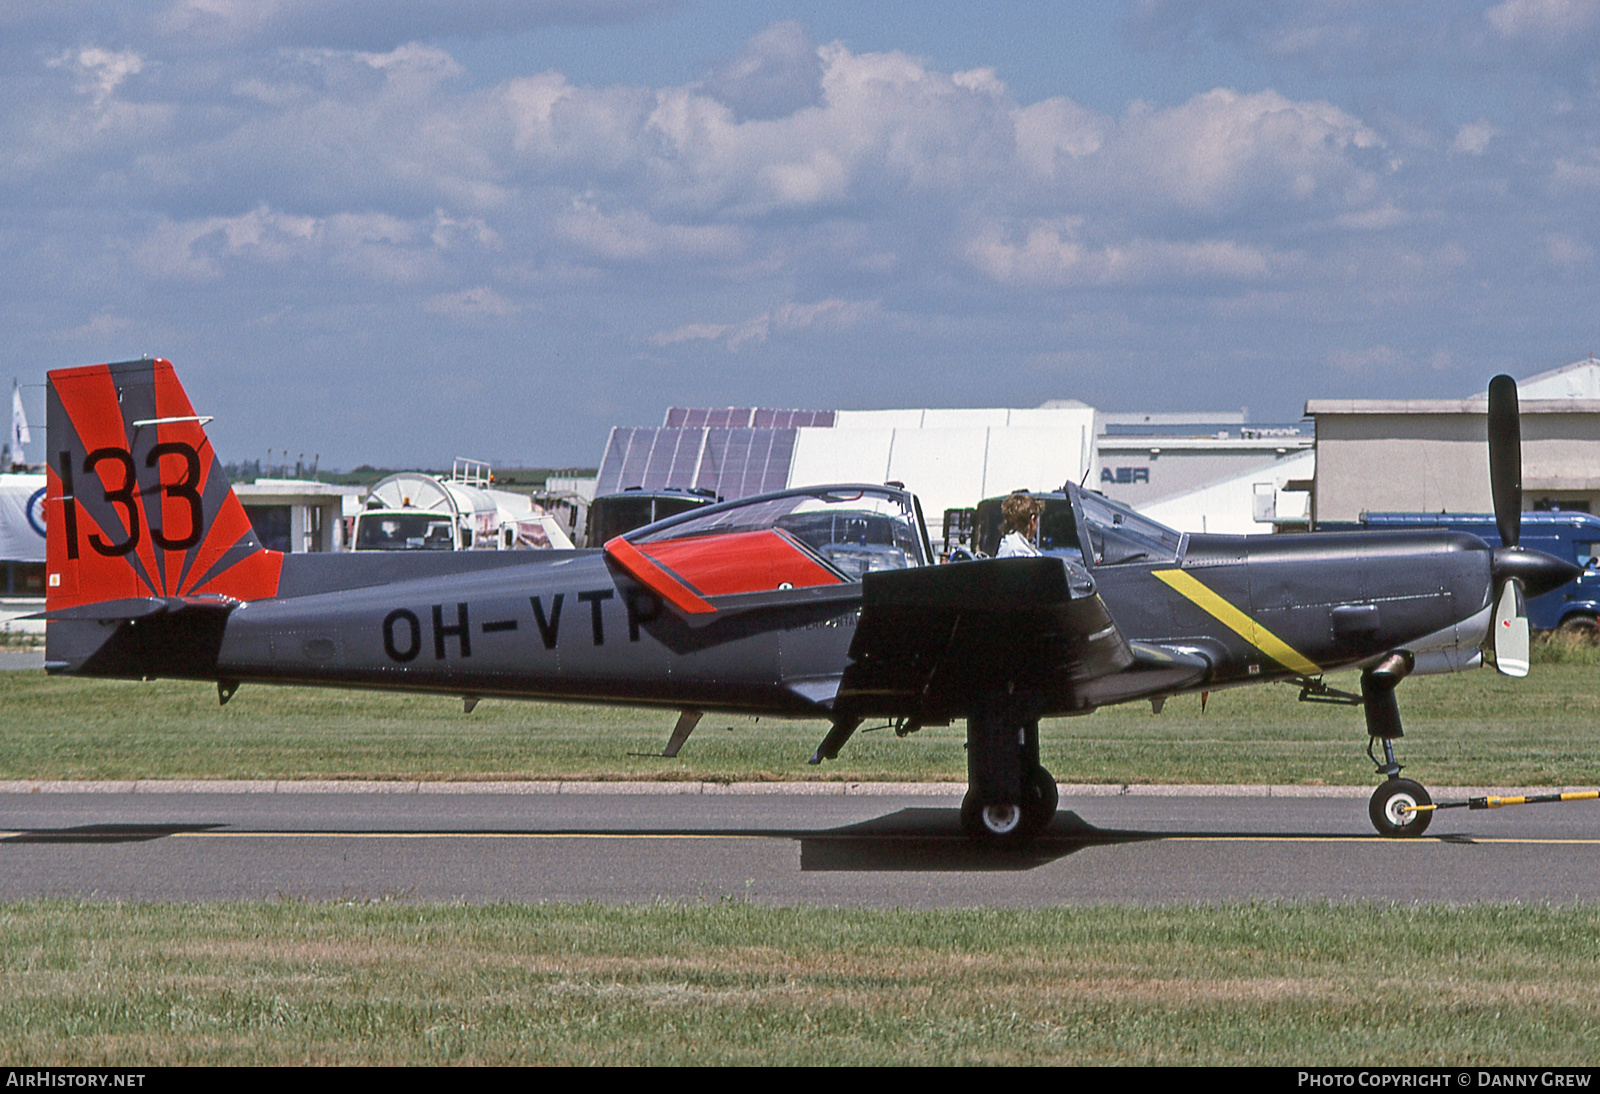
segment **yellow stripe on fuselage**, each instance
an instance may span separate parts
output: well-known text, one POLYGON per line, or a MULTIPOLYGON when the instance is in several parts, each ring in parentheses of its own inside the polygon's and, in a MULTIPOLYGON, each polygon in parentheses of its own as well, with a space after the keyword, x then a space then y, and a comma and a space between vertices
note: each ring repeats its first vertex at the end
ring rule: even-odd
POLYGON ((1252 618, 1187 572, 1174 569, 1153 571, 1153 575, 1224 625, 1267 656, 1298 673, 1313 675, 1322 672, 1319 666, 1295 650, 1252 618))

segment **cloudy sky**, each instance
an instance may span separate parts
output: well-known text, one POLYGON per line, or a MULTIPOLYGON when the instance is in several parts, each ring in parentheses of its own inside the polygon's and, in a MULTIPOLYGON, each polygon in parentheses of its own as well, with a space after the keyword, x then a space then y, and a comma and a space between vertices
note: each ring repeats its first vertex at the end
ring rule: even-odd
POLYGON ((174 360, 225 459, 263 458, 268 447, 320 453, 324 466, 439 464, 457 453, 519 463, 594 465, 610 424, 657 424, 668 404, 841 407, 1029 405, 1070 396, 1113 411, 1248 407, 1255 421, 1295 419, 1306 397, 1465 396, 1498 370, 1524 376, 1600 351, 1600 0, 1411 3, 1406 0, 1150 0, 1100 5, 913 0, 143 0, 0 0, 0 317, 11 376, 38 385, 47 368, 156 354, 174 360))

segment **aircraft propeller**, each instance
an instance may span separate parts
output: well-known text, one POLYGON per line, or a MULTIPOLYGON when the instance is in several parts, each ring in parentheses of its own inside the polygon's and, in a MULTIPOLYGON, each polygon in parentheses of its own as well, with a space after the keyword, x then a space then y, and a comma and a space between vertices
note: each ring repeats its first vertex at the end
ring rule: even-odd
POLYGON ((1573 579, 1581 571, 1569 562, 1520 546, 1522 487, 1521 435, 1517 385, 1509 375, 1495 376, 1488 388, 1487 432, 1491 486, 1497 529, 1502 545, 1493 551, 1491 575, 1497 589, 1491 643, 1498 672, 1520 678, 1528 674, 1530 637, 1525 604, 1526 595, 1541 595, 1573 579))
POLYGON ((1495 550, 1492 569, 1498 589, 1493 620, 1492 643, 1497 671, 1516 678, 1528 675, 1530 636, 1522 584, 1516 575, 1521 530, 1521 435, 1517 387, 1514 378, 1503 374, 1492 378, 1488 391, 1487 431, 1491 489, 1497 528, 1502 546, 1495 550))

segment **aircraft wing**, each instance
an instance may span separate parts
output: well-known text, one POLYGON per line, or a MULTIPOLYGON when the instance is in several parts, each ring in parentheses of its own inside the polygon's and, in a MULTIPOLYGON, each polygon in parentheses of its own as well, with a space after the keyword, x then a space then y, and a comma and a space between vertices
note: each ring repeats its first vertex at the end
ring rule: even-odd
POLYGON ((1064 558, 1045 556, 988 560, 866 574, 862 586, 862 610, 834 706, 836 711, 862 715, 908 715, 934 718, 964 715, 979 697, 1012 690, 1045 696, 1048 706, 1074 708, 1181 690, 1203 678, 1211 664, 1199 651, 1128 641, 1118 629, 1085 568, 1064 558))

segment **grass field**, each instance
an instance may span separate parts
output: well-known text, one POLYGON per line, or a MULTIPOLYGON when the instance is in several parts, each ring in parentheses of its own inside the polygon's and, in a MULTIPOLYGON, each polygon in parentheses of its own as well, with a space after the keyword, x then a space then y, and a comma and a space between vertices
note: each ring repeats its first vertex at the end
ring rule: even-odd
POLYGON ((301 905, 139 906, 40 902, 0 906, 0 1060, 8 1064, 876 1064, 1593 1064, 1600 1037, 1600 909, 1263 905, 1217 908, 1084 908, 919 912, 760 907, 739 903, 692 907, 301 905))
MULTIPOLYGON (((245 687, 223 708, 207 684, 56 679, 25 671, 0 673, 0 779, 265 778, 491 779, 514 778, 965 780, 963 727, 930 727, 903 741, 886 730, 859 733, 837 761, 815 768, 804 763, 827 729, 825 723, 708 715, 677 759, 631 756, 630 752, 660 752, 674 721, 672 712, 486 700, 469 716, 455 699, 298 688, 245 687)), ((1062 782, 1158 782, 1364 784, 1373 780, 1358 708, 1300 703, 1292 686, 1267 685, 1213 693, 1204 714, 1197 696, 1174 699, 1155 717, 1146 703, 1107 708, 1086 717, 1047 721, 1042 728, 1043 760, 1062 782)), ((1532 676, 1519 682, 1488 671, 1407 680, 1398 692, 1407 733, 1400 750, 1410 773, 1432 785, 1543 785, 1600 783, 1600 667, 1580 661, 1536 664, 1532 676)), ((1357 683, 1348 675, 1329 682, 1349 690, 1357 683)))

